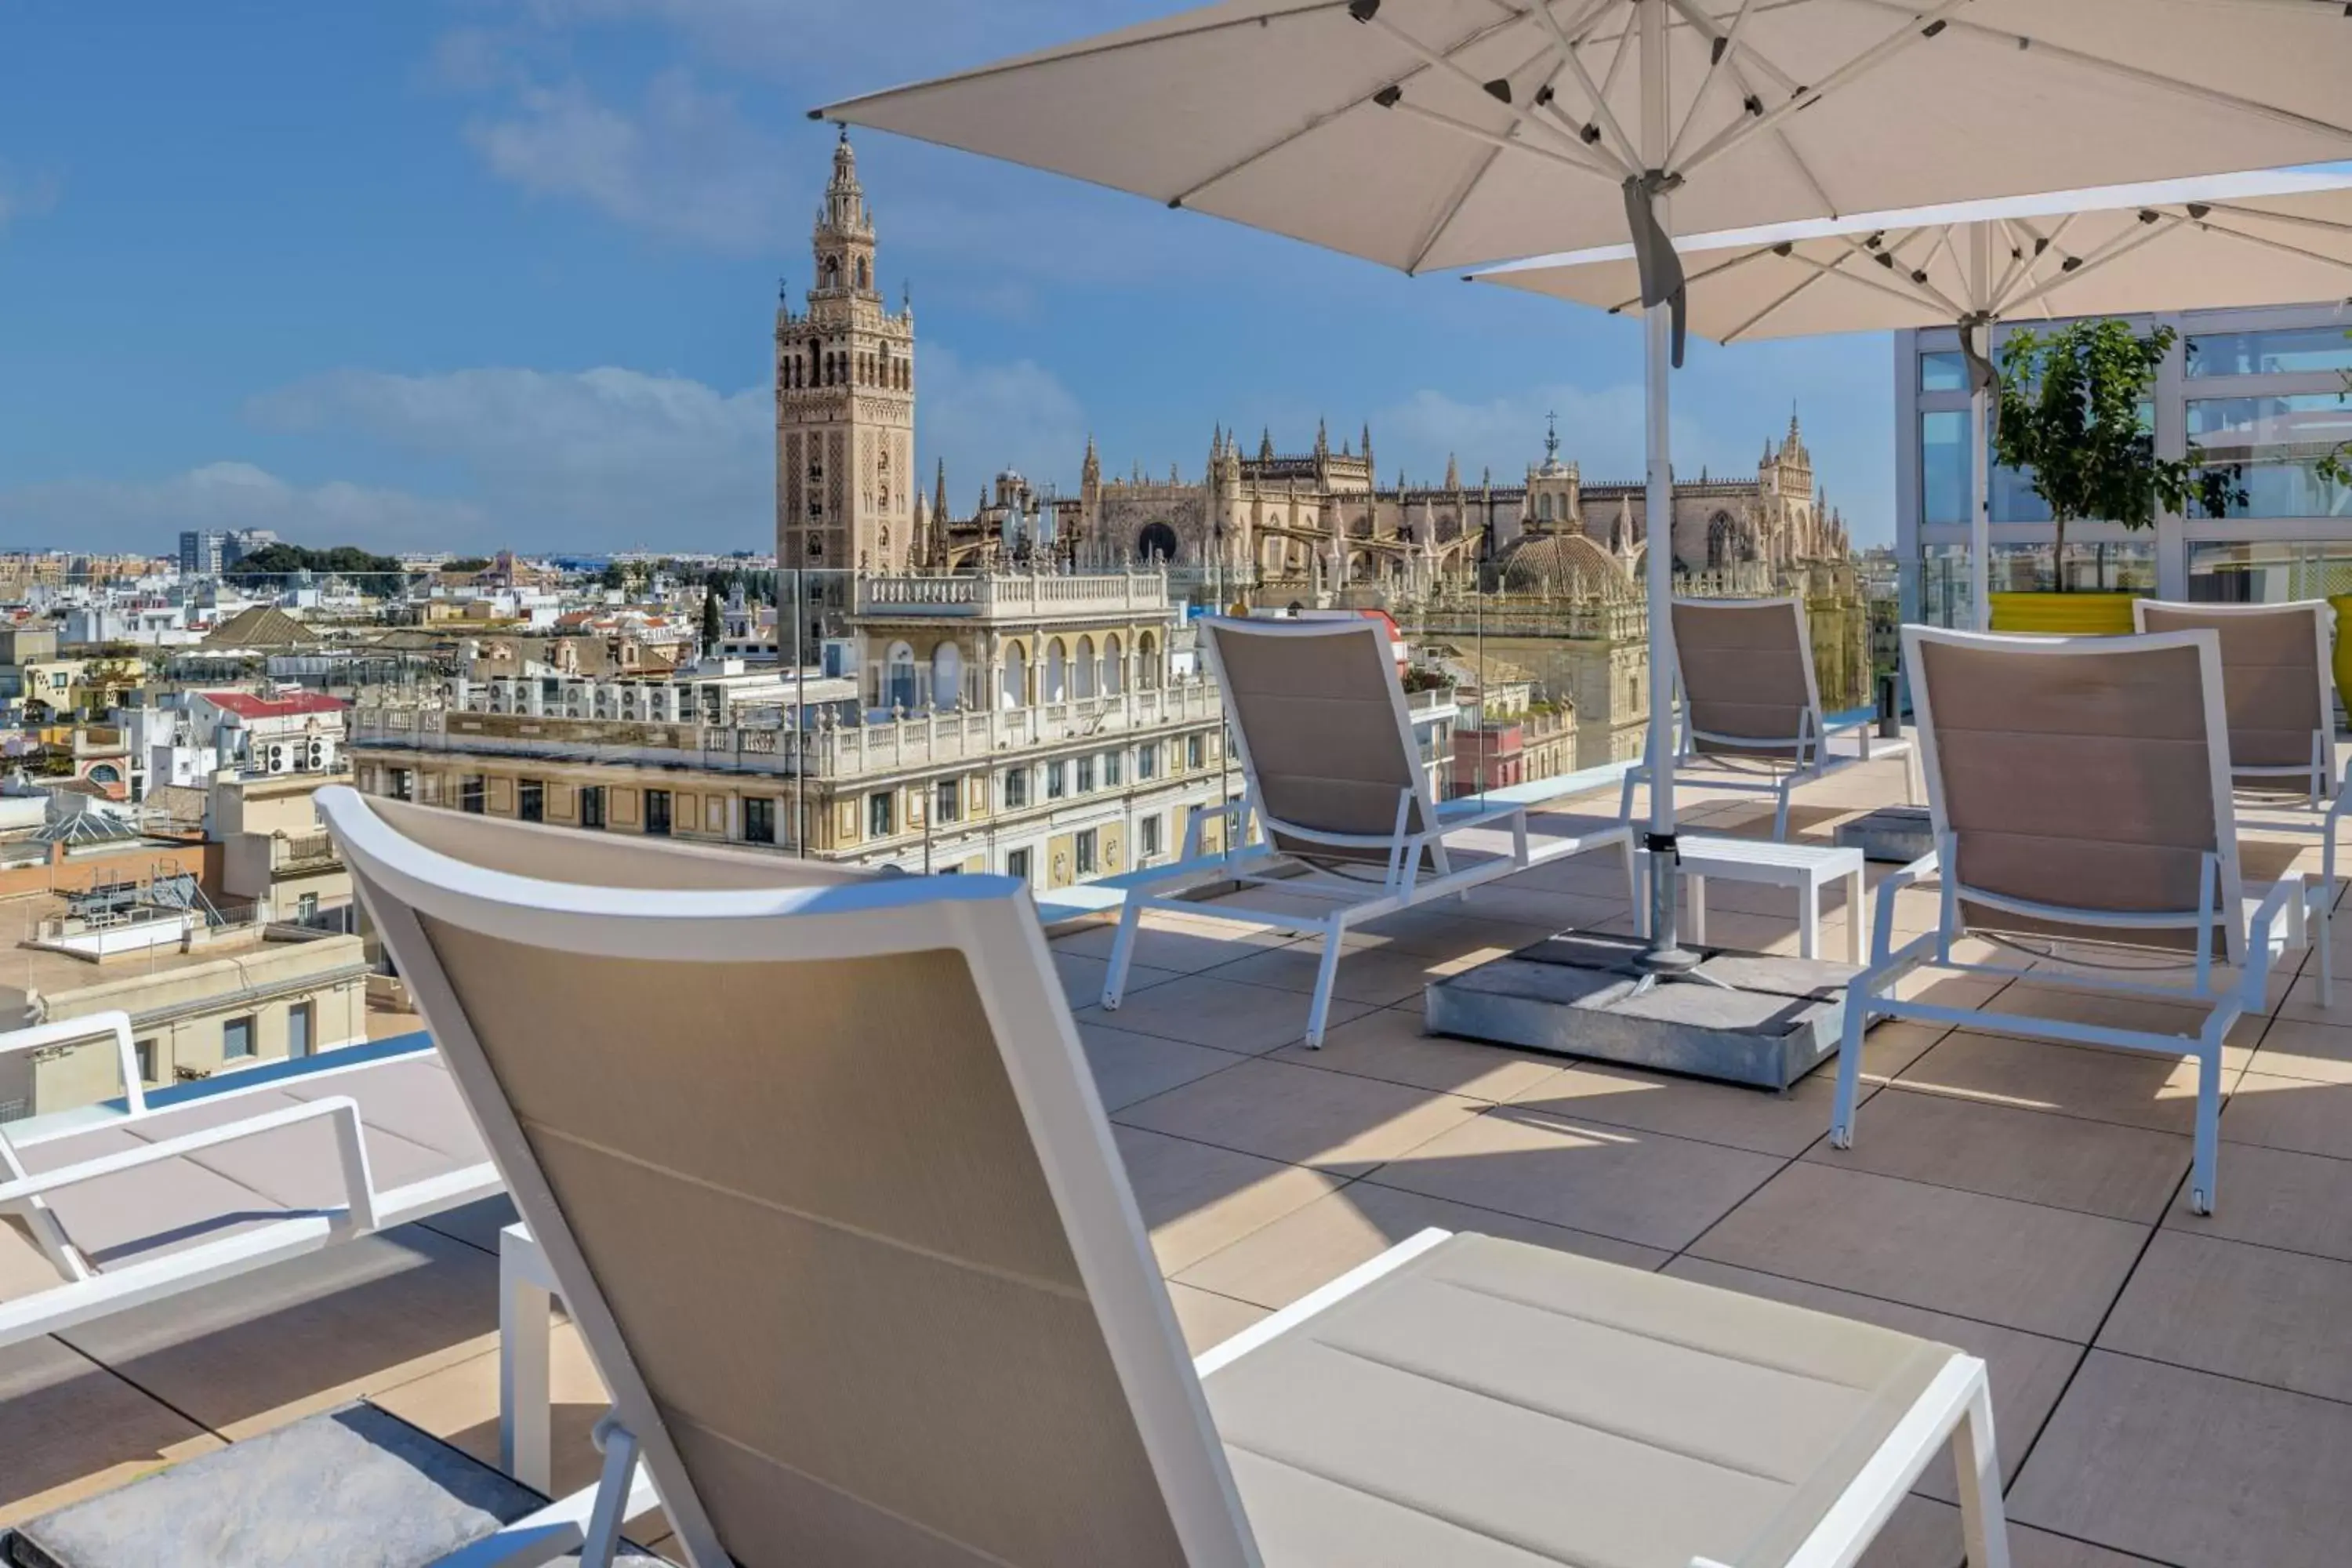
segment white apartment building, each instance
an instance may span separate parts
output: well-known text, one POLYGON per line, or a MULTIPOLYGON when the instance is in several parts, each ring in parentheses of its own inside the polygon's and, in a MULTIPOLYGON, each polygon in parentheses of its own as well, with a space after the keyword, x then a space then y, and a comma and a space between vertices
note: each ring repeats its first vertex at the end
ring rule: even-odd
POLYGON ((720 706, 728 692, 698 693, 694 670, 669 681, 495 681, 466 702, 362 708, 353 718, 353 766, 362 790, 459 809, 579 827, 754 845, 833 860, 925 871, 999 871, 1048 890, 1175 859, 1193 810, 1240 794, 1240 777, 1226 760, 1219 696, 1206 679, 1174 673, 1177 613, 1158 574, 1098 576, 874 577, 856 583, 840 675, 752 672, 808 696, 801 704, 720 706))

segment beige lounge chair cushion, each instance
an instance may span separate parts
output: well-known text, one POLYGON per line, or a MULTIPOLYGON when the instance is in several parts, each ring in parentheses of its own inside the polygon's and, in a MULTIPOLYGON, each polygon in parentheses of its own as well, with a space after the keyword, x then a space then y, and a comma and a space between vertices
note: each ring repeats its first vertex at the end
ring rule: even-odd
POLYGON ((1809 712, 1818 721, 1797 606, 1785 602, 1725 601, 1714 604, 1675 603, 1672 611, 1676 660, 1696 752, 1710 755, 1773 757, 1795 761, 1794 741, 1803 732, 1809 712))
MULTIPOLYGON (((2190 646, 2150 647, 2118 638, 2115 651, 2065 654, 1921 639, 1913 676, 1929 693, 1943 816, 1957 841, 1957 865, 1944 868, 1969 889, 2071 910, 2130 913, 2193 910, 2200 903, 2204 856, 2226 853, 2223 816, 2216 809, 2209 747, 2227 745, 2226 736, 2209 735, 2199 649, 2190 646)), ((2011 932, 2036 929, 2019 916, 1963 903, 1969 926, 2011 932)), ((2177 934, 2149 940, 2194 950, 2194 937, 2177 934)))
POLYGON ((2313 762, 2314 738, 2326 710, 2319 672, 2323 660, 2319 620, 2307 605, 2284 606, 2273 613, 2214 613, 2149 602, 2143 610, 2146 629, 2150 633, 2203 627, 2215 630, 2220 644, 2231 757, 2234 768, 2305 768, 2313 762))
POLYGON ((1738 1568, 1782 1564, 1955 1352, 1950 1348, 1878 1328, 1524 1244, 1462 1234, 1208 1378, 1206 1391, 1267 1568, 1683 1568, 1699 1555, 1738 1568))
MULTIPOLYGON (((1397 828, 1400 796, 1418 787, 1420 763, 1401 733, 1395 715, 1397 676, 1384 644, 1370 622, 1348 634, 1301 635, 1293 623, 1216 622, 1209 627, 1223 671, 1225 704, 1245 743, 1249 766, 1265 811, 1281 821, 1326 832, 1387 840, 1397 828)), ((1275 847, 1314 860, 1381 860, 1386 849, 1330 845, 1276 833, 1275 847)), ((1404 814, 1405 832, 1419 833, 1426 826, 1418 800, 1404 814)))

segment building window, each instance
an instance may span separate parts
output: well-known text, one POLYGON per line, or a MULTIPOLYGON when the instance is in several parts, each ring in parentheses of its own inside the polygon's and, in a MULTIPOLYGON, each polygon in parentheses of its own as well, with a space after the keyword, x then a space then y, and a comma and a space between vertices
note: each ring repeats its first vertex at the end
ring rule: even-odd
POLYGON ((298 897, 296 908, 296 922, 308 926, 315 923, 319 913, 319 895, 315 892, 305 892, 298 897))
POLYGON ((1014 768, 1007 771, 1003 778, 1003 805, 1008 810, 1025 807, 1029 804, 1030 789, 1029 773, 1027 768, 1014 768))
POLYGON ((2264 331, 2196 335, 2187 339, 2186 374, 2190 378, 2261 374, 2288 374, 2352 371, 2352 340, 2341 328, 2333 325, 2264 331))
POLYGON ((389 770, 389 795, 392 799, 404 802, 415 800, 415 774, 411 769, 395 767, 389 770))
POLYGON ((1138 825, 1139 854, 1144 857, 1155 857, 1162 852, 1162 818, 1156 813, 1139 818, 1138 825))
POLYGON ((945 824, 960 821, 961 816, 961 780, 946 779, 936 784, 934 818, 937 823, 945 824))
POLYGON ((1921 413, 1921 453, 1922 519, 1927 524, 1953 524, 1966 521, 1969 484, 1967 433, 1969 416, 1966 413, 1948 410, 1921 413))
POLYGON ((772 845, 776 842, 775 830, 775 800, 762 797, 746 797, 742 804, 744 841, 751 843, 772 845))
POLYGON ((1097 759, 1090 755, 1078 758, 1076 762, 1076 787, 1078 794, 1089 793, 1097 787, 1097 759))
POLYGON ((2352 489, 2319 477, 2319 460, 2352 440, 2352 407, 2339 393, 2332 392, 2190 400, 2186 405, 2190 455, 2224 468, 2245 500, 2231 501, 2227 515, 2263 518, 2345 517, 2352 514, 2352 489))
POLYGON ((1207 750, 1205 735, 1195 734, 1188 737, 1186 749, 1187 756, 1186 766, 1192 770, 1202 770, 1205 765, 1207 750))
POLYGON ((462 811, 468 814, 482 815, 486 808, 486 781, 482 775, 465 775, 460 778, 459 803, 462 811))
POLYGON ((1081 878, 1094 875, 1097 868, 1098 845, 1098 830, 1090 828, 1076 833, 1075 840, 1075 855, 1076 875, 1081 878))
POLYGON ((1137 776, 1139 781, 1148 781, 1157 776, 1159 770, 1160 750, 1158 743, 1154 742, 1139 746, 1137 753, 1137 776))
POLYGON ((1005 863, 1005 875, 1026 883, 1031 879, 1032 851, 1026 847, 1008 851, 1005 863))
POLYGON ((251 1058, 255 1054, 255 1019, 251 1015, 225 1020, 223 1026, 223 1059, 251 1058))
POLYGON ((152 1037, 134 1041, 133 1046, 136 1070, 142 1085, 157 1082, 157 1041, 152 1037))
POLYGON ((1045 764, 1047 798, 1062 798, 1067 794, 1067 770, 1065 762, 1055 761, 1045 764))
POLYGON ((579 787, 578 794, 580 825, 584 828, 603 829, 606 824, 605 791, 603 785, 587 785, 579 787))
POLYGON ((305 1002, 289 1008, 289 1034, 288 1057, 303 1058, 310 1056, 314 1048, 315 1004, 305 1002))
POLYGON ((1113 788, 1118 787, 1122 784, 1123 756, 1119 752, 1109 752, 1103 754, 1101 759, 1102 781, 1105 787, 1113 788))
POLYGON ((668 837, 672 830, 672 798, 670 791, 647 789, 644 793, 645 831, 647 836, 668 837))
POLYGON ((867 805, 867 837, 877 840, 891 837, 895 832, 895 795, 887 791, 869 795, 867 805))
POLYGON ((1958 350, 1924 353, 1920 356, 1918 390, 1923 393, 1967 392, 1968 388, 1965 357, 1958 350))
POLYGON ((544 821, 544 784, 541 780, 526 778, 518 782, 518 815, 524 822, 540 823, 544 821))

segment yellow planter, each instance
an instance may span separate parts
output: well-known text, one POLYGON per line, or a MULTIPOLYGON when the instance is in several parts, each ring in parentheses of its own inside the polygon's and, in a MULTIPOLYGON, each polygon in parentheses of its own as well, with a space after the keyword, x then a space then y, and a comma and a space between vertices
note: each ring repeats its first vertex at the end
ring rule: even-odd
POLYGON ((2352 705, 2352 619, 2347 619, 2347 614, 2352 612, 2352 595, 2330 595, 2328 602, 2336 614, 2336 632, 2333 656, 2333 670, 2339 695, 2348 705, 2352 705))
POLYGON ((1996 592, 1990 593, 1992 631, 2063 636, 2126 636, 2134 631, 2133 604, 2138 595, 2126 593, 2073 592, 2065 593, 1996 592))

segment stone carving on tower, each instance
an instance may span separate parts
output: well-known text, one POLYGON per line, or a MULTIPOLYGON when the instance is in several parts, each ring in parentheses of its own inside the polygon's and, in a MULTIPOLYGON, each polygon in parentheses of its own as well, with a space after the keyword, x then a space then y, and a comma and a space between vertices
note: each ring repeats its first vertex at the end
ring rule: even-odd
MULTIPOLYGON (((813 282, 801 312, 780 298, 776 324, 776 484, 778 564, 785 569, 904 571, 922 547, 916 531, 914 317, 909 300, 893 314, 879 290, 873 216, 856 175, 855 155, 845 131, 834 153, 832 174, 812 234, 813 282)), ((946 519, 935 513, 925 521, 934 533, 944 531, 946 519)))

